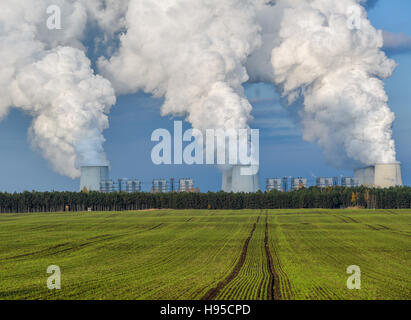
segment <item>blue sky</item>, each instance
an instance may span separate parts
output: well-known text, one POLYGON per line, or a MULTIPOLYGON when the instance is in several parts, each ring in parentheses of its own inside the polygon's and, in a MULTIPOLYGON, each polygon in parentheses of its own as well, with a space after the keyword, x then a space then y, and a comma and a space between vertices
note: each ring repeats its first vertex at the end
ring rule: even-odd
MULTIPOLYGON (((160 108, 162 101, 141 93, 120 97, 110 116, 110 127, 105 133, 106 140, 105 149, 111 164, 111 178, 128 177, 142 179, 144 189, 149 190, 153 178, 193 177, 196 185, 203 191, 217 191, 221 186, 220 172, 213 166, 155 166, 151 160, 151 150, 154 145, 150 140, 151 133, 158 128, 167 128, 172 132, 174 118, 160 116, 160 108)), ((352 175, 352 172, 339 170, 327 165, 324 161, 321 150, 315 145, 303 141, 298 127, 294 124, 278 101, 278 97, 273 86, 265 84, 245 84, 246 94, 254 106, 253 115, 255 119, 251 127, 261 129, 260 161, 261 165, 260 172, 261 186, 265 188, 265 179, 269 177, 284 176, 304 176, 313 182, 314 176, 352 175)), ((66 190, 77 191, 80 181, 63 177, 53 172, 46 160, 42 158, 39 152, 31 149, 27 134, 31 121, 30 117, 15 109, 0 124, 0 191, 49 190, 66 190)), ((403 177, 406 184, 411 185, 411 68, 411 52, 401 51, 396 53, 386 52, 399 64, 394 76, 386 81, 386 87, 390 100, 390 105, 396 116, 394 127, 394 135, 397 145, 398 159, 403 163, 403 177)), ((411 0, 380 0, 376 6, 368 12, 374 27, 393 33, 402 33, 411 37, 411 0)))

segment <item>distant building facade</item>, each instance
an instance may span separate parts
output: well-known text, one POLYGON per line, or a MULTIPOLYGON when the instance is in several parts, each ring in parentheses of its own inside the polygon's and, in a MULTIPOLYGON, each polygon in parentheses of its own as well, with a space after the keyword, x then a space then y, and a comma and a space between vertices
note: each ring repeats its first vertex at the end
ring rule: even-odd
POLYGON ((141 181, 139 180, 131 179, 126 181, 126 192, 131 193, 137 192, 141 192, 141 181))
POLYGON ((306 178, 298 177, 296 178, 291 178, 291 190, 295 191, 298 190, 302 189, 307 187, 307 180, 306 178))
POLYGON ((289 191, 288 190, 288 177, 284 177, 282 180, 282 190, 285 192, 289 191))
POLYGON ((152 190, 150 190, 154 193, 166 193, 168 190, 168 181, 165 179, 154 179, 152 185, 152 190))
POLYGON ((183 179, 179 179, 179 184, 178 191, 181 192, 194 192, 194 183, 193 179, 187 178, 181 178, 183 179))
POLYGON ((117 183, 112 180, 105 180, 101 181, 100 186, 100 191, 105 193, 118 192, 124 192, 128 193, 141 192, 141 180, 123 178, 125 179, 118 179, 117 183))
POLYGON ((266 184, 266 191, 269 192, 273 190, 280 191, 284 191, 283 186, 283 180, 280 178, 268 178, 266 184))
POLYGON ((342 177, 341 182, 341 186, 344 187, 357 187, 361 184, 359 184, 359 180, 355 178, 351 177, 342 177))
POLYGON ((334 184, 335 180, 333 178, 319 177, 316 180, 316 186, 320 188, 325 188, 334 186, 334 184))

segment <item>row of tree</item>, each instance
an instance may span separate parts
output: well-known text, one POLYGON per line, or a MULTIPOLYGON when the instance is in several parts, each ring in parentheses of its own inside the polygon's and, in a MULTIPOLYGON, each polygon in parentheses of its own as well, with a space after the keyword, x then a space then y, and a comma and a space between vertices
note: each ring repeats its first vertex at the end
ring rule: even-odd
POLYGON ((67 211, 115 211, 170 208, 175 209, 258 209, 313 208, 326 208, 330 209, 352 207, 357 206, 372 209, 386 209, 411 208, 411 187, 401 187, 386 189, 372 189, 364 187, 354 188, 333 187, 322 189, 313 187, 291 192, 282 192, 274 191, 267 193, 259 192, 250 194, 240 193, 226 193, 222 192, 214 193, 109 193, 92 192, 88 193, 60 192, 44 192, 0 193, 0 213, 58 212, 67 211))

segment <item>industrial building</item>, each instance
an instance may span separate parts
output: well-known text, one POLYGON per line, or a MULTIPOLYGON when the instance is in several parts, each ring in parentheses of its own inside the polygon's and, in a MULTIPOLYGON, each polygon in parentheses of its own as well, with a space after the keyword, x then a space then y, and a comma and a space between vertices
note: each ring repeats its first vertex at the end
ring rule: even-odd
POLYGON ((132 179, 126 181, 126 192, 128 193, 141 192, 141 182, 140 180, 132 179))
POLYGON ((100 191, 105 193, 116 192, 125 192, 130 193, 137 192, 141 192, 141 183, 139 180, 131 179, 123 178, 125 179, 118 179, 117 183, 112 180, 105 180, 101 181, 100 187, 100 191))
POLYGON ((102 180, 100 183, 100 191, 105 193, 109 193, 117 191, 118 189, 115 184, 113 180, 102 180))
MULTIPOLYGON (((283 192, 299 190, 308 187, 308 179, 300 177, 296 178, 291 178, 291 184, 289 184, 290 180, 287 176, 283 178, 268 178, 266 181, 266 191, 269 192, 272 190, 282 191, 283 192)), ((319 177, 315 179, 314 185, 319 188, 336 187, 340 186, 339 179, 336 175, 335 177, 319 177)), ((357 178, 350 177, 341 177, 341 186, 346 187, 356 187, 360 185, 357 178)))
POLYGON ((305 178, 300 177, 296 178, 291 178, 291 189, 294 191, 302 189, 307 187, 307 179, 305 178))
POLYGON ((156 193, 164 193, 168 192, 168 181, 165 179, 154 179, 152 183, 152 187, 151 192, 156 193))
POLYGON ((80 191, 100 191, 101 183, 102 181, 109 180, 109 166, 83 166, 79 169, 81 170, 80 187, 80 191))
MULTIPOLYGON (((125 192, 127 193, 142 192, 142 188, 143 182, 136 179, 123 178, 116 180, 109 179, 109 166, 81 166, 80 191, 84 191, 86 192, 93 191, 106 193, 117 192, 125 192)), ((199 192, 199 189, 194 189, 194 180, 190 178, 185 178, 179 179, 178 188, 175 190, 175 179, 171 177, 170 182, 165 179, 154 179, 152 182, 151 192, 156 193, 162 193, 178 191, 181 192, 199 192)))
POLYGON ((266 184, 266 191, 270 192, 270 191, 274 190, 282 192, 283 191, 283 182, 281 178, 268 178, 266 184))
POLYGON ((282 188, 284 192, 287 192, 288 190, 288 177, 284 177, 282 181, 282 188))
POLYGON ((126 180, 128 179, 118 179, 118 187, 117 191, 120 192, 121 192, 125 191, 126 187, 126 180))
POLYGON ((109 166, 82 166, 81 169, 80 187, 80 191, 93 191, 109 193, 112 192, 141 192, 141 183, 139 180, 123 178, 118 180, 117 182, 110 180, 109 175, 109 166))
POLYGON ((335 180, 333 178, 319 177, 316 180, 316 187, 323 188, 325 188, 334 186, 335 180))
POLYGON ((254 193, 260 190, 259 184, 259 180, 258 167, 252 166, 246 166, 236 165, 229 169, 223 171, 222 180, 222 190, 227 193, 234 192, 254 193), (250 175, 249 173, 255 173, 250 175))
POLYGON ((350 188, 352 187, 356 187, 360 186, 358 179, 350 177, 342 177, 341 180, 341 185, 342 187, 346 187, 350 188))
POLYGON ((399 186, 403 186, 401 167, 401 163, 393 163, 391 164, 378 164, 371 166, 363 168, 356 169, 354 172, 355 178, 358 179, 359 184, 370 187, 385 188, 399 186))
MULTIPOLYGON (((403 185, 401 169, 401 163, 395 163, 391 164, 378 164, 354 170, 354 177, 341 177, 341 187, 357 187, 362 185, 370 187, 388 188, 403 185)), ((115 181, 109 179, 109 166, 81 166, 80 191, 98 191, 106 193, 115 192, 125 192, 130 193, 142 191, 142 181, 135 179, 122 178, 115 181)), ((259 181, 258 167, 237 165, 223 171, 222 180, 222 190, 226 192, 238 192, 253 193, 260 190, 259 181)), ((175 179, 171 177, 170 181, 163 179, 153 179, 152 184, 151 193, 162 193, 178 191, 179 192, 193 192, 195 191, 193 178, 183 178, 178 180, 178 186, 175 186, 175 179)), ((274 190, 285 192, 299 190, 303 188, 307 188, 308 180, 302 177, 292 178, 285 177, 283 178, 270 178, 266 180, 266 189, 268 192, 274 190)), ((319 188, 325 188, 339 185, 338 177, 317 177, 314 184, 319 188)))
POLYGON ((170 178, 170 192, 174 192, 175 190, 175 180, 174 178, 170 178))
POLYGON ((194 192, 194 183, 193 179, 188 178, 184 178, 179 180, 179 184, 178 191, 181 192, 194 192))

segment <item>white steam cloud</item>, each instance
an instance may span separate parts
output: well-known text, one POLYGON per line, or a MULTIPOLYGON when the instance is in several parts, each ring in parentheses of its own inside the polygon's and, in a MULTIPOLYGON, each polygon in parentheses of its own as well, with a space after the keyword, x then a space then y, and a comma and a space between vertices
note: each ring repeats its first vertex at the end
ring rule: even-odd
POLYGON ((256 21, 254 5, 249 0, 157 0, 130 0, 126 20, 127 33, 121 37, 121 44, 117 53, 109 60, 102 59, 99 64, 104 75, 111 80, 119 93, 131 93, 143 90, 157 97, 165 97, 165 102, 162 108, 162 114, 185 115, 196 129, 217 128, 230 129, 245 128, 250 118, 251 106, 245 97, 242 85, 249 80, 245 67, 246 59, 260 44, 260 29, 256 21))
POLYGON ((12 84, 11 90, 14 106, 21 108, 34 117, 30 132, 33 143, 43 151, 45 157, 50 160, 55 170, 60 173, 74 178, 78 176, 78 167, 83 164, 93 164, 97 165, 107 163, 103 148, 104 139, 102 132, 108 128, 108 117, 109 107, 115 103, 114 92, 109 82, 99 76, 95 76, 90 68, 90 63, 82 51, 68 47, 60 47, 48 53, 42 60, 23 67, 12 84))
POLYGON ((396 158, 395 147, 391 129, 394 117, 387 104, 388 100, 381 79, 391 76, 396 64, 386 56, 381 49, 383 45, 382 32, 374 29, 367 18, 366 10, 360 5, 366 1, 351 0, 337 1, 305 0, 277 0, 274 6, 263 6, 260 15, 264 32, 273 44, 266 43, 249 61, 249 71, 253 80, 274 81, 288 104, 299 107, 298 115, 302 126, 304 139, 311 142, 316 142, 322 147, 329 162, 337 166, 344 166, 348 157, 367 165, 395 162, 396 158), (271 67, 266 63, 270 57, 271 67), (275 17, 274 22, 268 18, 275 17))
POLYGON ((323 149, 328 160, 336 166, 341 166, 349 159, 368 164, 394 162, 397 156, 391 130, 394 117, 388 106, 388 99, 381 79, 391 76, 396 64, 382 53, 383 37, 369 22, 364 6, 374 6, 376 1, 352 0, 130 0, 17 0, 0 2, 0 120, 5 117, 11 107, 20 108, 34 117, 30 133, 33 145, 39 148, 57 172, 73 178, 79 177, 79 164, 105 164, 103 131, 108 127, 108 114, 115 101, 114 88, 118 94, 134 93, 140 90, 165 99, 162 115, 182 115, 197 129, 247 129, 252 107, 244 94, 243 84, 248 81, 274 83, 291 109, 296 110, 306 140, 318 143, 323 149), (87 26, 94 25, 100 28, 107 55, 98 60, 99 70, 104 77, 94 74, 82 42, 87 26), (47 8, 50 4, 60 6, 62 13, 62 30, 47 30, 47 8))
POLYGON ((99 76, 94 75, 89 59, 85 56, 81 42, 87 21, 87 8, 79 1, 48 0, 36 1, 17 0, 15 1, 0 1, 0 118, 6 117, 10 107, 20 108, 34 117, 30 132, 30 136, 33 145, 41 150, 44 157, 49 161, 56 172, 74 178, 79 177, 79 165, 84 164, 102 164, 107 162, 102 146, 104 141, 102 133, 108 126, 107 112, 115 102, 114 91, 108 81, 99 76), (57 5, 62 11, 62 30, 48 30, 46 22, 48 18, 47 8, 52 5, 57 5))
POLYGON ((185 115, 195 128, 245 128, 250 118, 251 106, 244 96, 242 84, 247 81, 273 82, 289 105, 297 106, 304 137, 308 141, 317 143, 323 148, 328 161, 337 166, 342 166, 347 163, 347 158, 366 164, 393 162, 397 159, 391 129, 394 117, 387 104, 388 99, 381 78, 390 77, 396 65, 382 53, 383 40, 381 32, 374 29, 367 18, 363 5, 373 6, 376 1, 353 0, 333 1, 311 0, 240 0, 213 1, 167 0, 160 1, 144 0, 130 0, 126 18, 126 32, 121 38, 121 44, 117 53, 109 59, 101 59, 99 65, 104 75, 111 80, 119 93, 131 93, 140 90, 165 98, 162 114, 185 115))

